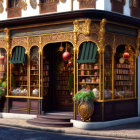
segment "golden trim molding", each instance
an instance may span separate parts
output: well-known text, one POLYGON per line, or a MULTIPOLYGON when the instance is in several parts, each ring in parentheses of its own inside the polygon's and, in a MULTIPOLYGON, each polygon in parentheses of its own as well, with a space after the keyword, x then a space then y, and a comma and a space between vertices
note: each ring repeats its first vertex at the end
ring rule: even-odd
POLYGON ((73 22, 74 26, 74 31, 73 29, 74 37, 74 43, 77 44, 78 36, 81 34, 83 34, 87 36, 90 35, 90 29, 91 23, 91 19, 87 19, 83 20, 83 22, 78 20, 76 20, 73 22))

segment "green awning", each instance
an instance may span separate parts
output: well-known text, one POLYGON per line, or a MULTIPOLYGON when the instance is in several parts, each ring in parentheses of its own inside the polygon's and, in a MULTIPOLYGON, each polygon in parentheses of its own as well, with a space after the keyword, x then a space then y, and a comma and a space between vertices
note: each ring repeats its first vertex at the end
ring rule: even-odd
POLYGON ((80 47, 79 54, 77 61, 77 63, 96 63, 97 48, 97 45, 95 43, 91 42, 84 42, 82 46, 80 47))
POLYGON ((25 48, 21 47, 23 46, 20 46, 16 47, 13 51, 12 59, 11 57, 9 62, 14 64, 21 63, 26 63, 27 59, 27 55, 25 53, 25 48))

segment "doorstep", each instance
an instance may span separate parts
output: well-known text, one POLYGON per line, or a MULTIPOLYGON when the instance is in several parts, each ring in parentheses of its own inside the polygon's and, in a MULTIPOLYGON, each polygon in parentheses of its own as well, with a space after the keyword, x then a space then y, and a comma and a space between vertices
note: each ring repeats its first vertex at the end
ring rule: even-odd
POLYGON ((17 119, 15 118, 20 119, 33 119, 37 117, 37 115, 24 114, 10 113, 0 113, 0 118, 12 118, 17 119))
POLYGON ((82 129, 87 130, 104 129, 104 128, 116 126, 121 125, 135 123, 140 122, 140 117, 134 117, 130 118, 122 119, 110 121, 100 122, 84 122, 77 120, 71 120, 72 124, 73 122, 73 127, 82 129))

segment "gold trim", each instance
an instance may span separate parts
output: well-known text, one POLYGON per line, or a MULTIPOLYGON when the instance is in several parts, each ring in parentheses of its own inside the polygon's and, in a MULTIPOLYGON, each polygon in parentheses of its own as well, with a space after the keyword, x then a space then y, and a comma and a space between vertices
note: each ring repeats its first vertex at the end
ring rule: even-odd
MULTIPOLYGON (((63 34, 66 33, 66 34, 71 33, 73 33, 73 31, 69 31, 67 32, 60 32, 54 33, 44 34, 36 35, 26 36, 16 37, 12 37, 12 41, 14 39, 22 38, 31 37, 38 37, 42 36, 40 37, 48 35, 63 34)), ((3 40, 3 39, 2 38, 2 40, 3 40)), ((60 42, 60 41, 59 40, 59 42, 60 42)))
POLYGON ((137 57, 135 55, 135 83, 134 81, 135 85, 135 90, 134 88, 135 92, 134 90, 135 95, 135 99, 137 96, 137 91, 136 86, 137 88, 136 84, 137 86, 137 75, 136 77, 137 69, 136 71, 137 67, 137 57))
POLYGON ((115 75, 114 69, 115 71, 114 67, 115 63, 115 59, 114 59, 116 51, 115 44, 115 34, 114 37, 113 42, 112 55, 112 99, 114 99, 114 86, 115 88, 114 84, 115 80, 114 79, 114 73, 115 75))
MULTIPOLYGON (((27 80, 28 78, 27 85, 28 85, 27 90, 28 92, 27 96, 31 97, 30 96, 30 53, 28 49, 27 56, 27 80)), ((27 37, 27 46, 29 49, 29 37, 27 37)))
MULTIPOLYGON (((76 88, 75 85, 76 87, 75 81, 76 83, 76 78, 75 80, 76 76, 76 68, 75 70, 76 66, 76 43, 73 47, 74 57, 73 61, 74 67, 74 96, 75 94, 76 88)), ((73 110, 74 108, 74 118, 76 121, 76 102, 74 100, 73 108, 74 106, 73 110)))
POLYGON ((111 99, 99 100, 95 100, 95 102, 106 102, 119 101, 128 100, 137 99, 137 97, 134 97, 130 98, 123 98, 115 99, 111 99))
MULTIPOLYGON (((39 46, 39 97, 41 97, 41 58, 42 50, 41 46, 39 46)), ((40 44, 41 42, 41 36, 40 38, 40 44)))
POLYGON ((34 99, 43 99, 43 97, 39 97, 27 96, 12 96, 10 95, 5 97, 10 98, 21 98, 34 99))

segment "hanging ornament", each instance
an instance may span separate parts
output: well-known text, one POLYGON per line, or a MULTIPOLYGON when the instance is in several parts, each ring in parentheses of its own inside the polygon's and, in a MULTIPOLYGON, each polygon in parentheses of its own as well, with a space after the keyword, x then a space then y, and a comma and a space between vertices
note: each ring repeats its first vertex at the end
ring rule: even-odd
POLYGON ((62 57, 64 61, 68 61, 71 57, 70 53, 66 51, 62 54, 62 57))
POLYGON ((36 9, 37 7, 37 0, 30 0, 30 4, 33 9, 36 9))
POLYGON ((0 60, 4 60, 5 57, 2 55, 0 56, 0 60))
POLYGON ((72 62, 70 60, 68 63, 69 68, 70 67, 72 66, 72 62))
POLYGON ((19 0, 17 4, 16 5, 17 8, 20 8, 24 10, 27 10, 27 4, 26 0, 19 0))
POLYGON ((64 61, 68 61, 71 57, 71 55, 67 50, 67 42, 66 44, 66 50, 62 55, 62 57, 64 61))
POLYGON ((64 48, 63 49, 62 43, 61 41, 61 44, 58 50, 58 51, 62 52, 64 48))
POLYGON ((127 52, 124 52, 123 57, 125 58, 127 58, 131 55, 127 52))

